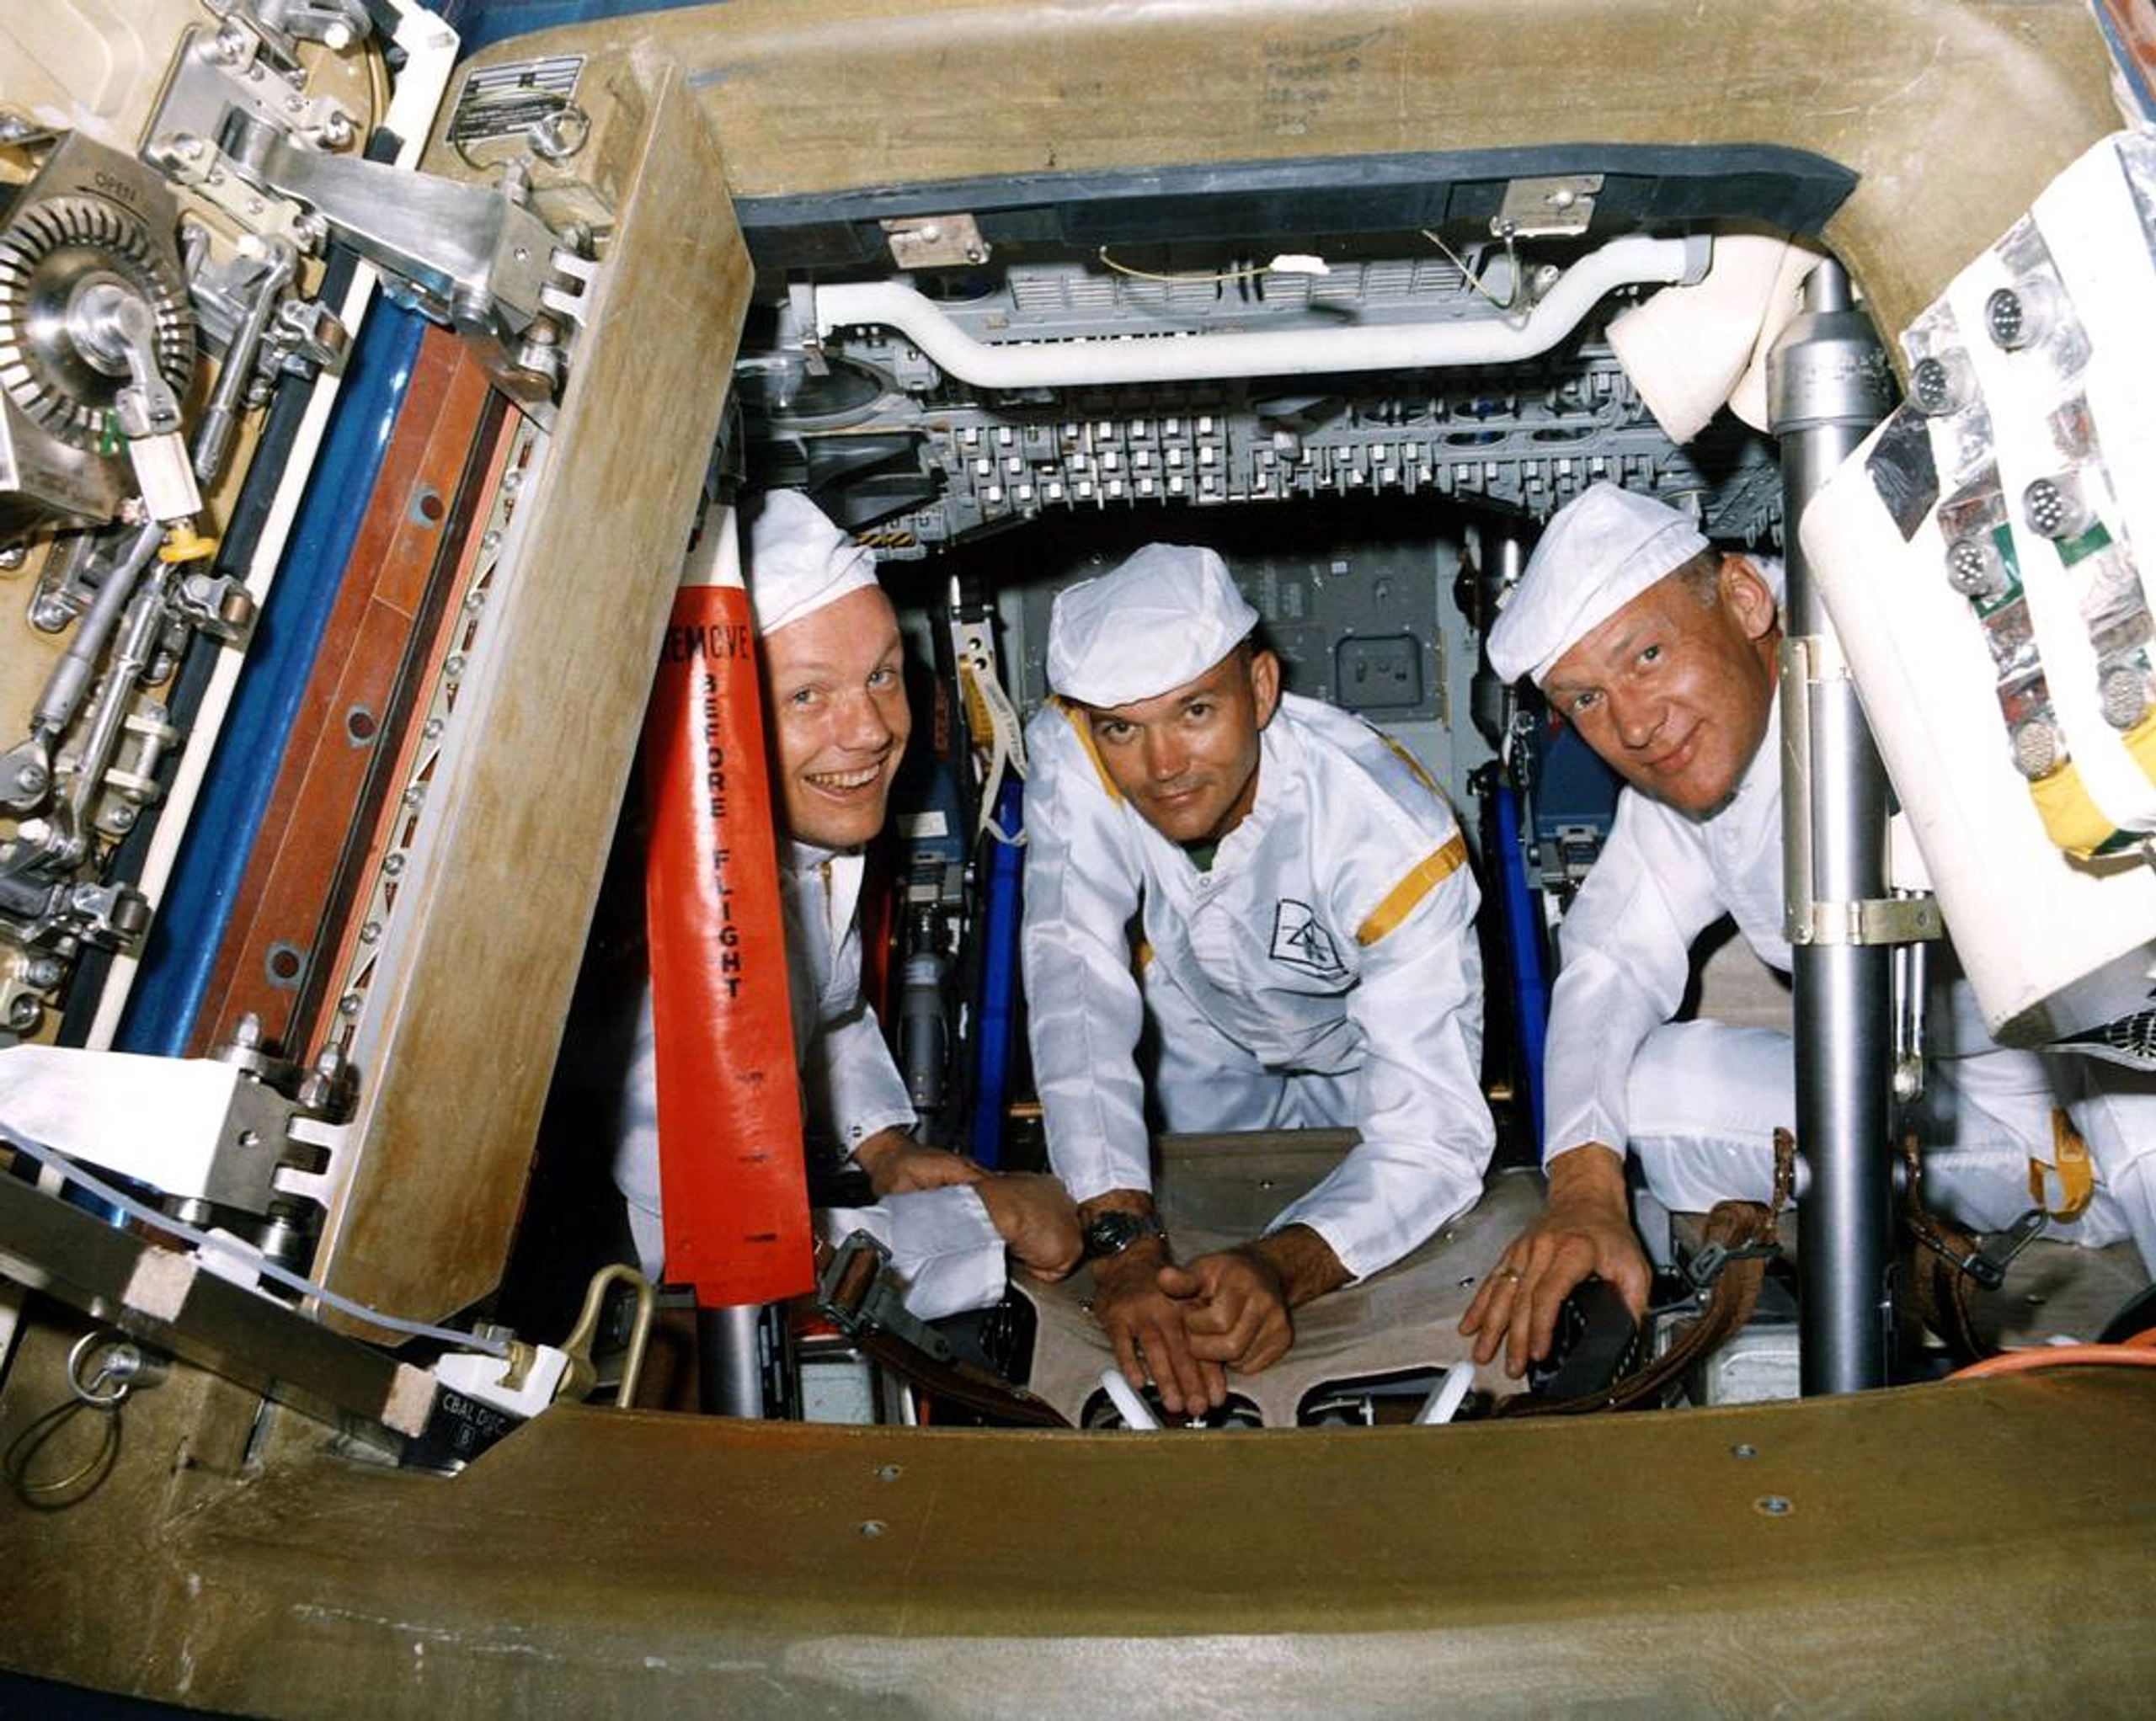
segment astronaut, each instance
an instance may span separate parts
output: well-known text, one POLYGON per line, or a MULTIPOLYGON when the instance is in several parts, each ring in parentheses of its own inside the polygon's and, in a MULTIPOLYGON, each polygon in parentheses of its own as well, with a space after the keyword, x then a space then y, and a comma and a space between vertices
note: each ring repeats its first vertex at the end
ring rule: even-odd
POLYGON ((1171 1414, 1225 1401, 1225 1367, 1255 1372, 1287 1354, 1295 1306, 1395 1262, 1476 1198, 1494 1137, 1479 1081, 1481 977, 1473 923, 1478 897, 1454 815, 1412 760, 1357 718, 1281 690, 1279 661, 1250 637, 1258 619, 1212 551, 1156 544, 1056 598, 1047 653, 1053 700, 1032 720, 1022 951, 1032 1050, 1052 1164, 1079 1201, 1096 1282, 1095 1311, 1134 1387, 1150 1375, 1171 1414), (1140 1030, 1150 1030, 1150 1095, 1168 1129, 1196 1132, 1353 1125, 1361 1142, 1333 1172, 1248 1244, 1178 1264, 1152 1202, 1140 1030))
MULTIPOLYGON (((1507 681, 1531 674, 1556 711, 1625 780, 1610 838, 1565 919, 1546 1045, 1545 1212, 1508 1246, 1461 1320, 1481 1361, 1503 1346, 1510 1373, 1547 1353, 1561 1299, 1591 1272, 1615 1283, 1637 1313, 1646 1299, 1650 1271, 1629 1223, 1624 1171, 1628 1151, 1655 1196, 1672 1209, 1698 1210, 1724 1198, 1768 1198, 1774 1126, 1794 1123, 1793 1063, 1785 1034, 1705 1021, 1675 1023, 1694 939, 1726 913, 1762 960, 1786 972, 1776 677, 1779 568, 1711 549, 1688 518, 1650 498, 1600 482, 1554 516, 1487 642, 1492 668, 1507 681)), ((2156 1100, 2143 1078, 2071 1058, 2007 1050, 1989 1041, 1967 983, 1953 978, 1932 1012, 1922 1134, 1928 1203, 1979 1231, 2005 1228, 2040 1197, 2055 1212, 2079 1212, 2052 1234, 2095 1247, 2136 1235, 2143 1255, 2156 1263, 2156 1179, 2142 1152, 2156 1139, 2156 1100), (2094 1187, 2067 1188, 2053 1113, 2064 1099, 2097 1160, 2094 1187)))
MULTIPOLYGON (((780 875, 794 1043, 810 1134, 839 1144, 867 1173, 879 1200, 873 1207, 827 1212, 822 1228, 833 1239, 867 1229, 889 1248, 910 1311, 926 1319, 994 1302, 1006 1286, 1005 1249, 1041 1277, 1059 1277, 1075 1264, 1080 1249, 1074 1209, 1061 1187, 1048 1176, 990 1174, 958 1155, 916 1143, 907 1132, 916 1117, 872 1008, 861 997, 857 905, 863 871, 862 846, 883 828, 889 793, 910 729, 899 630, 869 551, 856 546, 798 492, 768 493, 750 530, 747 578, 760 649, 782 836, 780 875)), ((647 986, 618 1120, 613 1175, 628 1205, 632 1235, 647 1274, 659 1276, 662 1254, 653 1003, 647 986)))

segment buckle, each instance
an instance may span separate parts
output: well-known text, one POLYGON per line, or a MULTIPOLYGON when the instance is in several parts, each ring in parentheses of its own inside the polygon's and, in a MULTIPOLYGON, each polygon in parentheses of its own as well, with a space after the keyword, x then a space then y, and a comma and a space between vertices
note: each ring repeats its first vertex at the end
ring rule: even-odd
POLYGON ((1999 1290, 2012 1260, 2047 1227, 2047 1213, 2039 1206, 2025 1212, 2004 1231, 1990 1233, 1990 1244, 1975 1243, 1965 1255, 1950 1247, 1935 1230, 1927 1228, 1918 1231, 1920 1242, 1987 1290, 1999 1290))
POLYGON ((847 1338, 857 1342, 881 1331, 923 1352, 937 1362, 950 1362, 954 1354, 946 1337, 905 1309, 904 1288, 886 1274, 890 1252, 866 1231, 856 1230, 847 1236, 821 1268, 817 1289, 817 1311, 847 1338))
POLYGON ((1778 1242, 1762 1240, 1732 1247, 1716 1242, 1706 1242, 1691 1255, 1685 1266, 1685 1273, 1695 1288, 1704 1290, 1713 1285, 1731 1261, 1753 1259, 1772 1259, 1781 1253, 1778 1242))

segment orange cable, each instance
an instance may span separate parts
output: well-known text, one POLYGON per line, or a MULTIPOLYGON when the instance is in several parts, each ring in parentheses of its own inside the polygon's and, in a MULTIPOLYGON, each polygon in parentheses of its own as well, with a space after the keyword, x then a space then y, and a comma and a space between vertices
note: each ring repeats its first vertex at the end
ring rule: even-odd
POLYGON ((2090 1344, 2032 1348, 2004 1352, 1955 1372, 1947 1378, 1955 1380, 1986 1377, 2035 1371, 2052 1366, 2097 1365, 2156 1367, 2156 1329, 2150 1329, 2116 1345, 2090 1344))

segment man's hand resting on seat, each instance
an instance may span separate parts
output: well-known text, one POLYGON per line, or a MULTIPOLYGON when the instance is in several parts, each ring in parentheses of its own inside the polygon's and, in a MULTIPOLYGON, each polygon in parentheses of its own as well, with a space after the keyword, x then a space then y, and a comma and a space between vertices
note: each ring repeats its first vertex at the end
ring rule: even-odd
POLYGON ((1081 1259, 1082 1247, 1075 1206, 1059 1180, 1048 1175, 1023 1173, 978 1174, 974 1188, 1012 1258, 1038 1279, 1052 1281, 1067 1276, 1081 1259))
POLYGON ((1475 1335, 1474 1361, 1486 1363, 1503 1346, 1507 1374, 1523 1376, 1529 1362, 1547 1357, 1563 1299, 1592 1274, 1615 1286, 1636 1319, 1644 1313, 1652 1273, 1630 1222, 1621 1155, 1598 1143, 1587 1143, 1551 1159, 1545 1167, 1549 1191, 1542 1216, 1509 1243, 1481 1286, 1458 1326, 1462 1335, 1475 1335))

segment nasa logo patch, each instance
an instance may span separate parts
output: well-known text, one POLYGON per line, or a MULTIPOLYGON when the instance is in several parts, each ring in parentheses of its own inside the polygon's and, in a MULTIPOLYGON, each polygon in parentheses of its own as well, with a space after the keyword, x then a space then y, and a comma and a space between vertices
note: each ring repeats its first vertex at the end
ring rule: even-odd
POLYGON ((1345 973, 1332 937, 1317 920, 1315 910, 1307 903, 1283 898, 1278 903, 1270 952, 1273 959, 1321 974, 1335 975, 1345 973))

